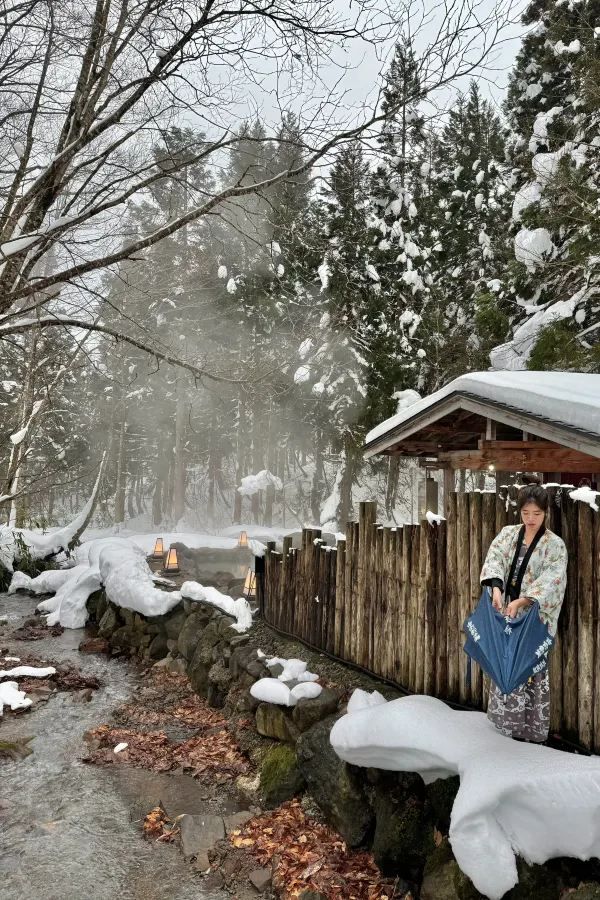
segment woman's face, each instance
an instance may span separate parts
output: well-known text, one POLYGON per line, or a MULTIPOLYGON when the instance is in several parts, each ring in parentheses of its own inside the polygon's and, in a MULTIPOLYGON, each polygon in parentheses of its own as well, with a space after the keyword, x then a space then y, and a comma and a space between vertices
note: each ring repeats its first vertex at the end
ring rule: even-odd
POLYGON ((544 523, 545 517, 545 513, 535 502, 529 502, 524 505, 521 510, 521 518, 524 525, 528 528, 533 528, 538 529, 544 523))

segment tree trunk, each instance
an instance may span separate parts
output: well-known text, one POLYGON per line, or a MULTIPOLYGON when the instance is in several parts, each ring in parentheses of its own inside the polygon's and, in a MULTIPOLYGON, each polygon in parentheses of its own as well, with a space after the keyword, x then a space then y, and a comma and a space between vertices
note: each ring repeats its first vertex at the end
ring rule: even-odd
POLYGON ((317 432, 315 448, 315 465, 311 489, 310 500, 312 518, 314 523, 318 525, 320 521, 320 511, 323 488, 323 436, 322 432, 317 432))
POLYGON ((240 486, 244 471, 244 462, 246 450, 246 413, 244 401, 241 396, 238 398, 237 419, 237 440, 235 484, 234 495, 233 524, 240 524, 242 520, 242 504, 243 498, 237 489, 240 486))
POLYGON ((126 415, 126 410, 123 408, 119 430, 117 446, 116 475, 116 488, 114 506, 114 520, 115 524, 122 524, 125 520, 125 503, 127 476, 126 465, 126 432, 127 428, 126 415))
POLYGON ((173 517, 175 524, 183 518, 185 510, 186 469, 185 450, 186 418, 186 397, 185 386, 183 378, 177 378, 177 402, 175 428, 175 439, 173 469, 173 517))
POLYGON ((387 517, 392 518, 393 512, 396 502, 399 479, 400 458, 396 455, 389 456, 388 475, 386 488, 385 507, 387 517))
POLYGON ((340 496, 337 514, 338 526, 342 532, 345 530, 347 522, 351 519, 352 513, 352 489, 357 466, 357 450, 356 445, 351 435, 346 435, 344 443, 344 450, 342 478, 340 484, 340 496))

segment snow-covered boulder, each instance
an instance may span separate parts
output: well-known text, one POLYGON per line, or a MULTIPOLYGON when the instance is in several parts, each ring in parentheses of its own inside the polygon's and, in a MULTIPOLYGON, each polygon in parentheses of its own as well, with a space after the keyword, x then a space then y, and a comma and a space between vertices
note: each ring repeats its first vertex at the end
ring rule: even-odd
POLYGON ((600 855, 600 758, 578 756, 531 744, 515 742, 497 732, 483 713, 453 711, 441 701, 428 696, 413 696, 371 705, 366 698, 352 696, 348 713, 334 724, 329 739, 338 757, 352 764, 394 771, 418 772, 426 783, 459 774, 460 784, 451 815, 450 844, 460 867, 484 896, 498 900, 518 882, 516 854, 530 863, 541 864, 553 857, 568 856, 586 860, 600 855))

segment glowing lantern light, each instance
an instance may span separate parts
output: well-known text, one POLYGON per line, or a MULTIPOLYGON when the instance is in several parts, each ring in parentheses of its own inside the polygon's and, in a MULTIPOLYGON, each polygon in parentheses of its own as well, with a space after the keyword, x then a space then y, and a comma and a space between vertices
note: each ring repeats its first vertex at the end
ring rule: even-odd
POLYGON ((155 543, 154 550, 152 556, 155 559, 162 559, 164 556, 164 544, 162 536, 161 538, 157 538, 155 543))
POLYGON ((256 592, 256 574, 250 569, 248 569, 246 576, 244 585, 242 593, 247 599, 255 596, 256 592))
POLYGON ((179 566, 177 552, 175 548, 171 547, 168 552, 165 563, 164 567, 164 571, 170 573, 179 573, 179 566))
POLYGON ((238 541, 238 548, 248 548, 248 537, 246 531, 241 531, 238 541))

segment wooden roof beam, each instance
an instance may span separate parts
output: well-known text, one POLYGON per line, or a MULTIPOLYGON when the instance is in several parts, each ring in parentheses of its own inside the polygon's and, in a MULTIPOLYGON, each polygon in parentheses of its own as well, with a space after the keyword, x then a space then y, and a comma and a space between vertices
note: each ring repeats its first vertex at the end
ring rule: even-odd
POLYGON ((445 451, 438 454, 439 462, 453 469, 467 469, 479 471, 493 469, 500 471, 525 471, 579 473, 594 473, 598 467, 598 459, 568 448, 555 447, 538 449, 528 448, 499 448, 494 446, 485 449, 472 451, 445 451))

